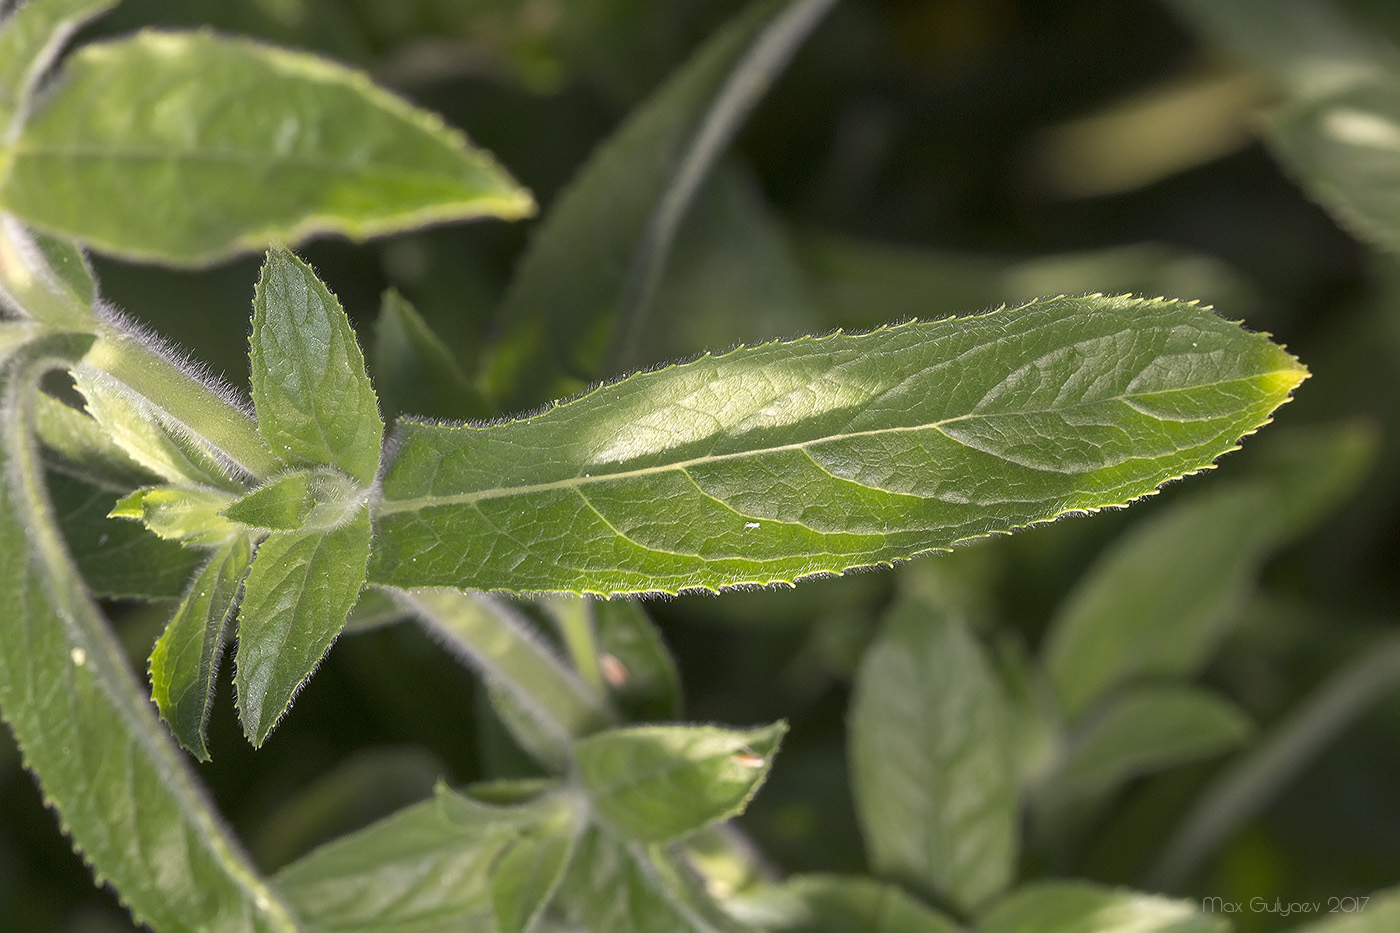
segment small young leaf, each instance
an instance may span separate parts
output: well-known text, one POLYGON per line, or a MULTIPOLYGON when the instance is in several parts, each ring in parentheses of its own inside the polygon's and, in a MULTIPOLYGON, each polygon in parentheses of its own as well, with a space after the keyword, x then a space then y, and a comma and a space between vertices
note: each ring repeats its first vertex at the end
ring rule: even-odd
POLYGON ((1241 745, 1253 729, 1249 718, 1235 705, 1208 691, 1188 685, 1145 686, 1114 697, 1099 714, 1092 716, 1070 740, 1068 752, 1043 793, 1056 802, 1097 797, 1116 788, 1126 781, 1158 770, 1222 754, 1241 745))
POLYGON ((281 477, 228 505, 222 514, 228 519, 249 527, 269 530, 330 529, 337 527, 366 504, 364 493, 339 472, 331 470, 292 472, 281 477))
POLYGON ((634 600, 592 601, 602 672, 612 698, 631 722, 648 722, 676 720, 681 714, 681 687, 678 671, 660 633, 642 605, 634 600))
POLYGON ((780 722, 760 729, 741 731, 699 726, 650 726, 611 730, 580 740, 573 748, 578 775, 599 818, 626 840, 648 843, 669 842, 742 812, 767 776, 786 725, 780 722))
POLYGON ((73 373, 77 389, 84 397, 88 413, 111 439, 136 463, 173 483, 194 483, 241 491, 241 487, 231 480, 217 455, 201 441, 186 432, 168 427, 156 414, 153 408, 100 370, 81 365, 73 373))
POLYGON ((652 279, 664 266, 675 229, 709 170, 775 76, 831 3, 827 0, 805 0, 795 3, 756 3, 713 37, 600 148, 552 207, 519 264, 499 316, 506 328, 487 372, 488 391, 509 407, 523 407, 575 390, 603 375, 598 369, 617 329, 644 312, 652 279))
POLYGON ((167 485, 141 488, 118 501, 109 513, 110 517, 132 519, 143 522, 148 530, 161 539, 178 541, 189 546, 218 546, 239 532, 237 527, 219 514, 231 501, 228 493, 203 487, 167 485))
POLYGON ((529 418, 485 427, 406 424, 383 482, 371 581, 391 585, 619 594, 765 584, 893 561, 1073 512, 1127 503, 1170 479, 1204 468, 1265 421, 1307 373, 1279 347, 1199 307, 1171 302, 1094 296, 1052 299, 978 316, 758 346, 624 379, 529 418))
POLYGON ((238 593, 253 555, 248 535, 234 535, 223 547, 213 553, 204 568, 197 574, 151 653, 149 664, 153 700, 180 744, 201 761, 210 760, 205 739, 205 726, 214 695, 214 682, 222 653, 224 633, 234 614, 238 593))
POLYGON ((567 807, 560 807, 557 812, 544 817, 505 852, 492 869, 492 900, 498 933, 528 933, 548 905, 562 879, 584 825, 577 814, 567 807))
POLYGON ((322 846, 278 873, 274 880, 305 922, 326 933, 373 930, 377 933, 420 933, 452 930, 493 931, 492 867, 504 852, 539 820, 537 809, 530 806, 501 808, 487 806, 441 788, 436 799, 408 808, 367 828, 322 846))
POLYGON ((237 709, 246 734, 254 746, 261 745, 340 633, 364 585, 371 535, 368 513, 364 510, 338 530, 272 533, 259 547, 247 578, 240 614, 236 667, 237 709))
POLYGON ((337 466, 365 486, 373 482, 378 468, 383 425, 354 332, 338 301, 305 263, 284 249, 269 250, 255 292, 250 358, 252 394, 260 431, 281 458, 293 466, 337 466))
POLYGON ((182 599, 190 580, 205 557, 202 552, 153 536, 142 524, 108 517, 118 490, 96 485, 66 473, 50 470, 46 476, 56 520, 61 528, 68 549, 91 593, 97 597, 153 600, 182 599))
POLYGON ((56 86, 24 126, 8 152, 9 170, 0 174, 0 207, 37 227, 62 233, 98 249, 132 259, 191 265, 209 263, 245 251, 329 231, 361 238, 431 223, 488 216, 518 218, 531 212, 533 201, 493 160, 435 117, 372 85, 365 75, 312 56, 211 33, 147 33, 83 47, 68 58, 56 86), (107 108, 90 106, 99 99, 119 108, 124 118, 113 121, 107 108))
POLYGON ((908 599, 892 609, 882 634, 867 652, 856 676, 848 726, 853 791, 871 863, 876 871, 970 911, 1002 891, 1011 880, 1016 860, 1018 804, 1010 718, 1006 700, 982 651, 959 618, 908 599))
POLYGON ((116 5, 117 0, 29 0, 0 21, 0 144, 8 143, 17 132, 37 83, 71 35, 85 23, 116 5))
POLYGON ((458 418, 483 418, 491 414, 491 408, 448 348, 407 299, 392 289, 384 292, 371 351, 371 367, 376 387, 390 412, 410 412, 423 417, 458 418))
POLYGON ((1202 912, 1196 903, 1079 882, 1042 882, 1021 887, 981 916, 976 927, 977 933, 1227 933, 1231 926, 1226 919, 1202 912))
POLYGON ((715 933, 714 928, 696 923, 667 898, 659 888, 653 876, 638 865, 636 848, 627 846, 598 828, 591 828, 583 834, 551 906, 551 912, 571 929, 617 933, 715 933))
POLYGON ((1059 608, 1047 634, 1044 656, 1046 668, 1066 716, 1072 720, 1115 687, 1146 676, 1181 676, 1195 671, 1210 655, 1246 594, 1266 547, 1276 539, 1278 531, 1271 498, 1258 488, 1246 486, 1190 499, 1132 529, 1100 558, 1059 608))
POLYGON ((777 933, 959 933, 960 927, 955 921, 922 904, 895 885, 860 876, 814 874, 794 876, 743 901, 742 912, 760 921, 763 929, 777 933))

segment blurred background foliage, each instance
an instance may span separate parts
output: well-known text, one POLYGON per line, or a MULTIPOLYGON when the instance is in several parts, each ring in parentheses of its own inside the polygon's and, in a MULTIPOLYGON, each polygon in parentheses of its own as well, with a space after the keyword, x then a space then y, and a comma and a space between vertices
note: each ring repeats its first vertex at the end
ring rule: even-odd
MULTIPOLYGON (((1200 4, 1093 0, 846 0, 820 27, 762 103, 685 221, 659 291, 645 355, 654 362, 769 337, 972 311, 1043 294, 1104 291, 1197 298, 1285 343, 1315 374, 1270 428, 1211 472, 1124 511, 1066 521, 897 568, 778 591, 682 598, 650 604, 680 664, 688 720, 744 724, 788 718, 793 727, 769 782, 741 822, 778 872, 867 869, 848 785, 845 718, 853 675, 887 608, 902 598, 956 606, 972 620, 1011 688, 1020 683, 1077 586, 1119 539, 1252 478, 1284 477, 1270 508, 1286 527, 1241 570, 1198 657, 1182 669, 1236 708, 1241 727, 1184 766, 1127 773, 1111 792, 1067 803, 1035 783, 1054 740, 1026 718, 1026 782, 1036 789, 1020 876, 1069 875, 1230 901, 1311 901, 1369 892, 1400 881, 1400 697, 1396 664, 1357 666, 1394 648, 1400 558, 1400 268, 1349 234, 1299 186, 1260 140, 1261 115, 1284 98, 1288 63, 1270 63, 1183 15, 1200 4), (1217 844, 1172 869, 1160 861, 1195 807, 1272 740, 1292 750, 1217 844), (1297 718, 1357 678, 1329 721, 1297 718)), ((150 26, 206 26, 318 51, 369 70, 377 80, 468 130, 548 206, 595 146, 740 4, 729 0, 592 0, 127 0, 79 40, 150 26)), ((529 771, 463 670, 415 627, 391 625, 342 638, 272 740, 256 753, 241 740, 226 685, 210 721, 214 760, 201 774, 257 860, 271 870, 318 843, 424 796, 440 775, 454 783, 529 771)), ((373 361, 380 293, 390 286, 409 298, 470 374, 502 322, 492 319, 531 224, 486 223, 438 228, 357 246, 327 239, 302 250, 350 311, 373 361)), ((0 754, 0 915, 12 930, 125 930, 130 921, 67 849, 5 736, 0 754)), ((192 274, 96 259, 105 296, 235 381, 242 381, 255 257, 192 274)), ((1328 7, 1374 40, 1400 42, 1400 13, 1388 0, 1344 0, 1328 7)), ((164 621, 164 608, 110 607, 138 668, 164 621)), ((1234 917, 1241 931, 1291 928, 1300 919, 1256 911, 1234 917)), ((1178 575, 1162 586, 1185 593, 1208 583, 1178 575)), ((403 408, 435 415, 428 401, 400 392, 403 408)))

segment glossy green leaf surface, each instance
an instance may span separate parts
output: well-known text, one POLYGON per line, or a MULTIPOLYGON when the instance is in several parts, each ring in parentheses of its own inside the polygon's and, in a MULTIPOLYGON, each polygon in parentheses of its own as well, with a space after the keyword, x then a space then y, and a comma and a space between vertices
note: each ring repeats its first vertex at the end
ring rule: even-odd
POLYGON ((362 830, 326 844, 279 872, 275 877, 277 887, 316 930, 392 933, 496 933, 492 899, 491 867, 538 818, 531 808, 491 808, 440 788, 437 798, 408 808, 362 830))
POLYGON ((871 865, 877 873, 938 896, 966 911, 1001 892, 1011 882, 1017 855, 1018 796, 1008 704, 982 650, 960 618, 907 599, 891 610, 881 635, 867 651, 856 676, 848 726, 852 789, 871 865))
POLYGON ((202 792, 127 664, 121 648, 87 595, 58 537, 43 494, 38 462, 23 424, 30 386, 6 373, 3 485, 0 489, 0 582, 10 601, 8 623, 0 634, 0 707, 48 801, 59 812, 62 825, 93 866, 97 877, 114 885, 133 914, 157 930, 199 928, 214 931, 294 931, 301 928, 248 861, 202 792))
POLYGON ((308 265, 284 249, 269 250, 255 293, 250 357, 253 399, 260 431, 278 456, 292 465, 337 466, 362 484, 372 483, 378 468, 383 425, 356 338, 342 307, 308 265))
POLYGON ((1116 686, 1146 677, 1180 675, 1194 671, 1208 658, 1248 592, 1265 547, 1276 537, 1270 498, 1257 488, 1240 487, 1193 499, 1140 524, 1112 546, 1082 578, 1053 618, 1044 651, 1044 664, 1067 717, 1075 718, 1116 686))
POLYGON ((765 929, 777 933, 957 933, 961 929, 955 921, 922 904, 897 886, 866 877, 813 874, 795 876, 761 894, 745 907, 745 915, 752 913, 765 929))
POLYGON ((162 716, 181 745, 203 762, 209 759, 204 730, 213 700, 215 683, 226 629, 233 620, 239 591, 252 559, 251 543, 246 535, 235 535, 221 548, 213 552, 205 566, 196 575, 152 651, 149 662, 152 696, 162 716))
POLYGON ((531 212, 532 200, 492 160, 435 117, 372 85, 365 75, 312 56, 211 33, 147 33, 83 47, 67 59, 59 83, 30 118, 8 151, 8 169, 0 172, 0 207, 41 229, 62 233, 100 250, 133 259, 192 265, 322 232, 364 237, 431 223, 486 216, 519 217, 531 212))
POLYGON ((0 20, 0 143, 8 141, 15 133, 39 78, 57 55, 66 41, 80 26, 116 5, 117 0, 28 0, 0 20))
POLYGON ((664 592, 777 582, 889 562, 1073 512, 1126 503, 1166 481, 1206 467, 1267 419, 1307 372, 1279 347, 1199 307, 1171 302, 1095 297, 1052 299, 977 316, 746 348, 622 380, 526 419, 486 427, 404 424, 378 505, 371 581, 396 585, 440 585, 521 591, 664 592))
POLYGON ((595 734, 576 743, 573 752, 578 776, 596 814, 624 839, 647 843, 669 842, 742 812, 767 776, 787 725, 781 723, 743 732, 706 726, 656 726, 625 728, 595 734))
POLYGON ((1231 926, 1225 918, 1202 912, 1196 902, 1171 899, 1081 882, 1042 882, 1021 887, 982 916, 976 927, 977 933, 1227 933, 1231 926))
POLYGON ((247 736, 255 746, 261 745, 340 633, 364 586, 371 534, 367 511, 362 511, 341 528, 326 530, 275 532, 260 544, 247 578, 240 612, 235 683, 239 716, 247 736))
POLYGON ((1126 781, 1160 769, 1215 756, 1239 747, 1252 732, 1252 723, 1239 707, 1208 691, 1189 685, 1160 685, 1129 690, 1113 698, 1098 715, 1092 717, 1074 737, 1048 791, 1058 798, 1090 797, 1113 790, 1126 781))
POLYGON ((618 329, 640 314, 653 278, 664 267, 675 227, 713 163, 773 77, 830 3, 823 0, 754 4, 708 42, 603 145, 552 206, 519 264, 499 315, 506 329, 487 370, 487 385, 493 396, 509 407, 534 405, 554 395, 572 392, 607 373, 598 371, 618 329), (758 73, 725 94, 736 71, 758 67, 758 73))

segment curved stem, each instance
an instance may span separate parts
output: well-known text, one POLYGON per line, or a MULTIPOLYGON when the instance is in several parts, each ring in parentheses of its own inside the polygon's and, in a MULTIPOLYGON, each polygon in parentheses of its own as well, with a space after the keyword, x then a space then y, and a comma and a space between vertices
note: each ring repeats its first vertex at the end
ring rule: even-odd
POLYGON ((1253 817, 1328 744, 1364 710, 1400 686, 1400 637, 1392 637, 1369 649, 1363 656, 1334 673, 1254 749, 1225 772, 1207 789, 1177 830, 1147 877, 1147 883, 1153 889, 1169 892, 1179 888, 1205 858, 1242 824, 1253 817))

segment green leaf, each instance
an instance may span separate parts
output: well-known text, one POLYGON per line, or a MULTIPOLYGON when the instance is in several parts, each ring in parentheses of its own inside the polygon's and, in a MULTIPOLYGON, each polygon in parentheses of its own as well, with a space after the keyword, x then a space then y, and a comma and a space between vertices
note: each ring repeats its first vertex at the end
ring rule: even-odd
POLYGON ((259 429, 278 455, 292 465, 337 466, 365 486, 373 482, 378 469, 383 423, 354 332, 338 301, 305 263, 283 248, 269 251, 255 292, 251 351, 252 393, 259 429))
POLYGON ((367 828, 324 845, 276 874, 275 883, 307 923, 326 933, 374 930, 378 933, 494 933, 492 866, 539 818, 535 808, 529 806, 509 808, 490 807, 440 788, 436 799, 408 808, 367 828))
POLYGON ((960 618, 907 599, 895 605, 856 674, 848 724, 851 783, 871 865, 878 873, 939 897, 969 911, 1002 891, 1011 882, 1017 854, 1017 780, 1008 703, 981 649, 960 618))
POLYGON ((617 933, 655 933, 661 931, 680 933, 713 933, 713 928, 701 925, 666 897, 650 874, 638 862, 638 853, 598 828, 592 828, 584 832, 551 907, 551 912, 571 929, 617 933))
POLYGON ((1266 548, 1277 539, 1278 527, 1271 497, 1258 487, 1244 486, 1186 500, 1131 529, 1085 574, 1058 610, 1046 637, 1044 664, 1067 717, 1073 720, 1117 686, 1143 678, 1180 676, 1195 672, 1211 655, 1248 593, 1266 548))
POLYGON ((669 842, 741 813, 767 776, 787 724, 781 722, 761 729, 737 731, 705 726, 649 726, 612 730, 584 738, 574 745, 574 759, 578 776, 598 817, 622 837, 632 841, 648 843, 669 842))
POLYGON ((1069 748, 1044 793, 1055 802, 1096 797, 1112 791, 1130 779, 1162 769, 1223 754, 1240 746, 1252 732, 1252 724, 1241 708, 1206 690, 1184 684, 1139 687, 1112 698, 1098 714, 1088 718, 1069 740, 1069 748))
POLYGON ((61 462, 54 464, 64 471, 93 485, 113 484, 114 491, 125 492, 136 486, 149 484, 160 476, 136 463, 119 445, 114 442, 95 420, 80 410, 45 394, 41 394, 35 399, 33 428, 42 445, 61 462))
POLYGON ((491 413, 490 407, 448 348, 407 299, 391 288, 384 293, 371 350, 371 364, 376 386, 389 411, 411 412, 424 417, 460 418, 483 418, 491 413))
POLYGON ((109 598, 180 599, 204 557, 202 552, 154 536, 141 524, 108 517, 113 502, 120 493, 112 488, 93 484, 87 479, 52 470, 46 475, 56 520, 61 528, 69 552, 93 596, 109 598))
POLYGON ((23 3, 0 22, 0 144, 9 142, 18 131, 37 83, 67 41, 83 24, 116 5, 117 0, 32 0, 23 3))
POLYGON ((365 492, 335 470, 314 471, 296 471, 282 476, 227 506, 221 514, 231 520, 249 527, 269 530, 330 529, 337 527, 365 506, 365 492))
POLYGON ((1400 926, 1400 889, 1391 888, 1371 896, 1343 897, 1339 901, 1355 912, 1346 912, 1296 929, 1296 933, 1388 933, 1400 926))
POLYGON ((895 885, 860 876, 814 874, 794 876, 744 902, 743 914, 753 914, 771 933, 958 933, 960 927, 955 921, 922 904, 895 885))
POLYGON ((246 535, 235 535, 213 555, 194 579, 150 655, 149 666, 153 698, 161 714, 182 746, 202 761, 210 760, 205 738, 205 726, 213 700, 216 674, 223 649, 224 632, 234 617, 237 596, 252 558, 251 543, 246 535))
POLYGON ((602 673, 614 701, 630 721, 668 721, 680 718, 682 703, 680 678, 675 664, 657 628, 642 605, 634 600, 592 601, 602 673))
POLYGON ((236 526, 222 517, 220 513, 231 501, 228 493, 206 487, 165 485, 138 489, 117 502, 110 513, 110 517, 132 519, 143 522, 148 530, 162 539, 179 541, 190 546, 214 546, 222 544, 239 531, 236 526))
MULTIPOLYGON (((264 883, 208 801, 126 663, 123 651, 89 597, 60 539, 43 492, 40 467, 26 427, 37 372, 10 369, 3 390, 4 430, 0 432, 0 590, 8 595, 7 625, 0 626, 0 707, 47 801, 100 880, 111 884, 137 918, 154 929, 294 931, 301 929, 273 890, 264 883)), ((81 346, 61 354, 71 360, 81 346)))
POLYGON ((1269 418, 1307 372, 1280 348, 1199 307, 1166 301, 1094 297, 1052 299, 977 316, 746 348, 622 380, 529 418, 486 427, 409 424, 402 427, 377 510, 371 581, 392 585, 596 593, 665 592, 772 583, 890 562, 1062 515, 1130 502, 1168 480, 1202 469, 1269 418))
POLYGON ((1196 903, 1079 882, 1044 882, 1021 887, 982 916, 976 928, 979 933, 1226 933, 1230 928, 1227 921, 1201 912, 1196 903))
POLYGON ((543 818, 506 851, 492 869, 492 898, 498 933, 526 933, 533 928, 561 883, 584 824, 573 808, 561 806, 557 811, 543 818))
POLYGON ((237 707, 245 733, 254 746, 261 745, 342 630, 364 584, 371 534, 367 510, 362 510, 344 526, 330 531, 274 532, 259 546, 246 582, 240 613, 236 669, 237 707))
POLYGON ((499 316, 507 329, 485 374, 490 393, 509 408, 535 404, 551 395, 571 392, 598 377, 610 343, 615 361, 628 353, 622 345, 640 328, 677 227, 699 187, 766 88, 831 4, 830 0, 803 0, 785 5, 777 2, 755 4, 710 40, 599 149, 550 210, 520 262, 499 316))
POLYGON ((487 216, 518 218, 532 211, 532 200, 495 162, 435 117, 372 85, 365 75, 312 56, 204 32, 143 34, 85 46, 69 57, 57 83, 9 147, 7 172, 0 164, 0 207, 35 225, 125 258, 192 266, 318 233, 337 233, 359 238, 439 222, 487 216))
POLYGON ((231 479, 222 459, 201 440, 188 431, 165 423, 150 404, 99 369, 84 365, 75 369, 73 375, 77 389, 83 395, 88 413, 107 436, 136 464, 174 483, 195 483, 241 491, 241 487, 231 479))

